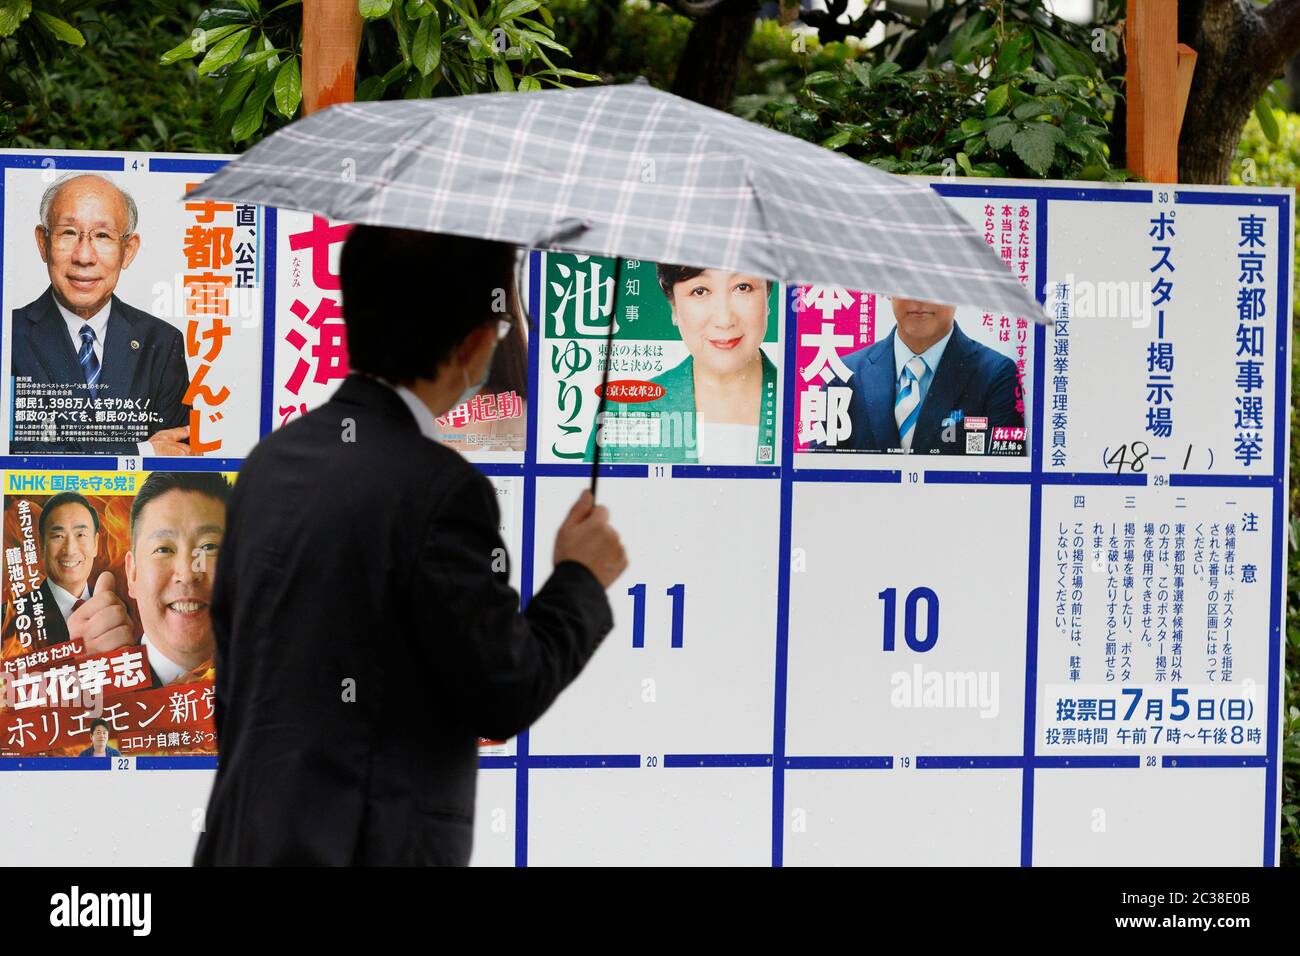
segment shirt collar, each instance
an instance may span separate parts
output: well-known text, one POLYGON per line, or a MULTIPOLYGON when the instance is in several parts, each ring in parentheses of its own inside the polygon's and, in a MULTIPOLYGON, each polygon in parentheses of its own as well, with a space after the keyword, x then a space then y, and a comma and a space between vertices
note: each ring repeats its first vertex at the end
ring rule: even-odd
POLYGON ((112 298, 91 318, 85 319, 75 314, 63 306, 56 297, 54 301, 57 308, 74 337, 80 339, 80 330, 82 326, 89 324, 96 335, 96 341, 102 345, 112 305, 112 298))
POLYGON ((148 638, 145 634, 141 639, 141 644, 145 649, 150 667, 158 678, 162 685, 167 685, 175 682, 184 675, 189 673, 190 669, 176 663, 167 657, 150 643, 148 638))
MULTIPOLYGON (((945 336, 921 354, 929 373, 935 372, 956 326, 954 322, 945 336)), ((895 330, 894 337, 894 348, 896 379, 902 374, 902 370, 910 359, 915 355, 903 341, 900 335, 895 330)))
POLYGON ((353 370, 359 374, 393 389, 407 406, 415 420, 422 434, 431 441, 437 441, 439 436, 435 418, 432 412, 416 394, 404 385, 396 385, 378 376, 358 370, 353 370))
POLYGON ((52 579, 47 578, 51 592, 62 615, 65 620, 70 616, 72 608, 76 601, 90 596, 88 584, 83 587, 83 594, 75 595, 55 583, 52 579))

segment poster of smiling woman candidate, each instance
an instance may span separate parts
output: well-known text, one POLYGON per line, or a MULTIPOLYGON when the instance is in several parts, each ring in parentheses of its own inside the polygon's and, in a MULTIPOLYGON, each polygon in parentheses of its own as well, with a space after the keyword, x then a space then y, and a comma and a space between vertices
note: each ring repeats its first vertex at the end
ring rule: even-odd
POLYGON ((182 199, 225 159, 220 157, 137 154, 2 152, 4 237, 2 304, 5 360, 11 377, 0 404, 10 454, 52 454, 240 457, 258 438, 262 342, 264 210, 251 205, 182 199))
POLYGON ((599 441, 602 461, 748 465, 770 465, 776 462, 780 402, 781 284, 753 274, 632 260, 623 262, 621 289, 613 289, 613 260, 572 254, 544 254, 540 317, 543 324, 539 461, 592 461, 599 441), (602 422, 595 421, 605 363, 610 364, 606 410, 602 422), (607 354, 606 334, 611 320, 615 325, 612 354, 607 354))

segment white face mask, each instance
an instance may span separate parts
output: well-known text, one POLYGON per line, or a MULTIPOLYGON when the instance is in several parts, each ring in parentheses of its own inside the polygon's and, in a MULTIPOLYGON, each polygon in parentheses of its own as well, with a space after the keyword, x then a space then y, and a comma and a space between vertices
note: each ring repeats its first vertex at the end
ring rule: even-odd
POLYGON ((495 341, 483 374, 477 384, 470 384, 467 372, 463 367, 462 372, 466 387, 465 391, 459 396, 453 404, 453 408, 470 401, 486 384, 489 378, 496 347, 495 341))

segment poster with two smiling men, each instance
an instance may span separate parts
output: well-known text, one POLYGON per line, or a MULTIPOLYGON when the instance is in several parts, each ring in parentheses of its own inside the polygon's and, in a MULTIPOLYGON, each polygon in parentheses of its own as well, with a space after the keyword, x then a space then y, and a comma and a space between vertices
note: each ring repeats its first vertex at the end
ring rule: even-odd
POLYGON ((264 297, 268 269, 264 241, 266 211, 253 205, 181 200, 225 160, 202 155, 0 153, 5 221, 0 309, 6 388, 0 391, 0 444, 8 455, 3 497, 4 607, 0 639, 1 751, 8 755, 99 756, 216 754, 212 698, 214 641, 208 603, 233 475, 224 460, 244 457, 260 435, 264 297))

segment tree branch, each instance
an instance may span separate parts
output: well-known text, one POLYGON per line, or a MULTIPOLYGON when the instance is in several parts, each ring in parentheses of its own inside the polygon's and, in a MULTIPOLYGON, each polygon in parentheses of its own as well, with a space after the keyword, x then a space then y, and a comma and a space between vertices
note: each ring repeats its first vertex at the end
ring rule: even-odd
POLYGON ((1300 50, 1300 0, 1274 0, 1262 8, 1257 8, 1252 4, 1239 4, 1245 17, 1258 21, 1257 37, 1259 45, 1267 54, 1267 61, 1273 74, 1280 72, 1288 61, 1300 50))

